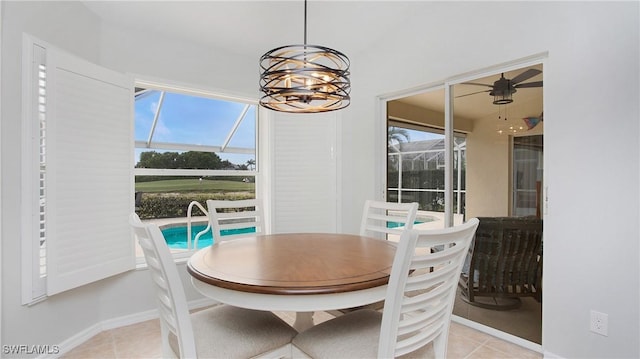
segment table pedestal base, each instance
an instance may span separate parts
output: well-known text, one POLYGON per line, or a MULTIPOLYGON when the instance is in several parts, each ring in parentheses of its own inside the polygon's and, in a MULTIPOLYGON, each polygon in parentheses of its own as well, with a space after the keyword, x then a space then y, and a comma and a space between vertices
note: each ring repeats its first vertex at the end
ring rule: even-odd
POLYGON ((313 320, 313 316, 314 312, 296 312, 296 318, 292 328, 296 329, 299 332, 301 332, 312 327, 314 324, 313 320))

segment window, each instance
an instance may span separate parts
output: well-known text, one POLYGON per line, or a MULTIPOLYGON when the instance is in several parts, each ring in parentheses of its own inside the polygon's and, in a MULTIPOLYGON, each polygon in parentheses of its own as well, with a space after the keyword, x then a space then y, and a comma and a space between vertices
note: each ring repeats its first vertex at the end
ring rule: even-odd
POLYGON ((51 295, 129 270, 134 266, 133 247, 130 240, 131 233, 127 220, 132 205, 131 166, 132 137, 131 128, 131 82, 126 76, 97 66, 62 51, 48 44, 25 35, 23 51, 23 139, 22 158, 23 164, 22 209, 22 255, 23 303, 28 304, 51 295))
POLYGON ((513 137, 512 160, 513 158, 512 171, 513 178, 512 183, 513 197, 511 213, 514 216, 532 216, 541 217, 541 207, 540 209, 543 168, 542 157, 543 159, 543 135, 534 135, 532 136, 523 136, 513 137))
MULTIPOLYGON (((392 202, 418 202, 420 211, 437 212, 444 212, 445 190, 445 137, 442 131, 424 126, 411 125, 397 121, 391 121, 388 128, 387 177, 387 201, 392 202)), ((454 138, 454 174, 453 178, 454 202, 454 214, 464 214, 466 145, 465 135, 455 133, 454 138)))
POLYGON ((211 231, 203 232, 208 224, 203 212, 206 208, 206 199, 247 199, 256 197, 256 177, 258 173, 257 135, 258 121, 256 103, 249 100, 223 98, 210 93, 149 84, 139 82, 135 92, 135 141, 134 162, 136 211, 142 220, 154 221, 159 224, 172 251, 179 257, 194 249, 203 247, 212 243, 211 231), (186 225, 192 223, 190 231, 186 225))

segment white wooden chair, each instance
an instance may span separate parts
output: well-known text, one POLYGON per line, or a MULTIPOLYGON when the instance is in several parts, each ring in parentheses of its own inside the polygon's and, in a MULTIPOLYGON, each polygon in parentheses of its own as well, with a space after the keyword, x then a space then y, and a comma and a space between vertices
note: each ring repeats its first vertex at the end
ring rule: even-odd
POLYGON ((247 200, 206 200, 208 213, 214 239, 214 241, 224 241, 250 235, 265 234, 266 231, 265 226, 264 211, 262 201, 258 199, 249 199, 247 200))
MULTIPOLYGON (((370 200, 366 200, 364 206, 359 235, 391 240, 394 244, 400 239, 401 234, 406 230, 412 229, 416 218, 418 207, 418 203, 414 202, 408 203, 395 203, 370 200)), ((329 311, 330 314, 336 316, 362 309, 372 309, 377 310, 383 307, 384 302, 381 301, 363 306, 329 311)))
POLYGON ((383 312, 366 309, 357 311, 337 317, 304 331, 293 339, 292 357, 313 358, 391 358, 411 353, 411 356, 425 357, 431 347, 427 345, 432 342, 436 358, 445 358, 450 321, 461 267, 478 224, 478 220, 474 218, 461 225, 444 229, 426 230, 409 230, 404 233, 399 243, 393 264, 386 296, 383 312), (433 252, 419 249, 442 245, 443 251, 433 252))
POLYGON ((239 308, 226 305, 220 305, 190 314, 181 280, 178 271, 162 234, 156 224, 143 224, 134 212, 130 217, 130 223, 144 254, 157 296, 157 304, 161 323, 162 353, 164 358, 174 357, 185 358, 251 358, 255 357, 276 358, 291 355, 291 340, 297 332, 273 313, 239 308))
POLYGON ((408 203, 395 203, 370 200, 366 200, 364 207, 360 230, 360 235, 365 236, 378 237, 383 234, 386 240, 388 235, 394 235, 398 238, 405 229, 412 229, 416 218, 418 207, 418 203, 414 202, 408 203))

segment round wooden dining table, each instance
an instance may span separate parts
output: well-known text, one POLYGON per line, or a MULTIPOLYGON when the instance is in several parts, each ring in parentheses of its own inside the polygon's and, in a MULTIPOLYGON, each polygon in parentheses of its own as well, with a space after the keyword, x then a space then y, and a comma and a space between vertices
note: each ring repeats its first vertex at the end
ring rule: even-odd
POLYGON ((196 252, 188 261, 187 268, 195 288, 205 296, 226 304, 257 310, 298 312, 294 326, 299 331, 312 325, 311 313, 315 311, 333 310, 356 307, 380 301, 384 299, 395 252, 395 245, 390 241, 355 235, 327 233, 290 233, 282 234, 260 235, 220 242, 196 252))

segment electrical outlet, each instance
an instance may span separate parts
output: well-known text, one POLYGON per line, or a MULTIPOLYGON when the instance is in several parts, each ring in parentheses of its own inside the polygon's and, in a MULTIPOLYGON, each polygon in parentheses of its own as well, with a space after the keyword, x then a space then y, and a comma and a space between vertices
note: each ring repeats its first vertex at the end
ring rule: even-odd
POLYGON ((608 316, 607 314, 591 310, 590 315, 590 330, 595 333, 605 336, 608 336, 608 316))

